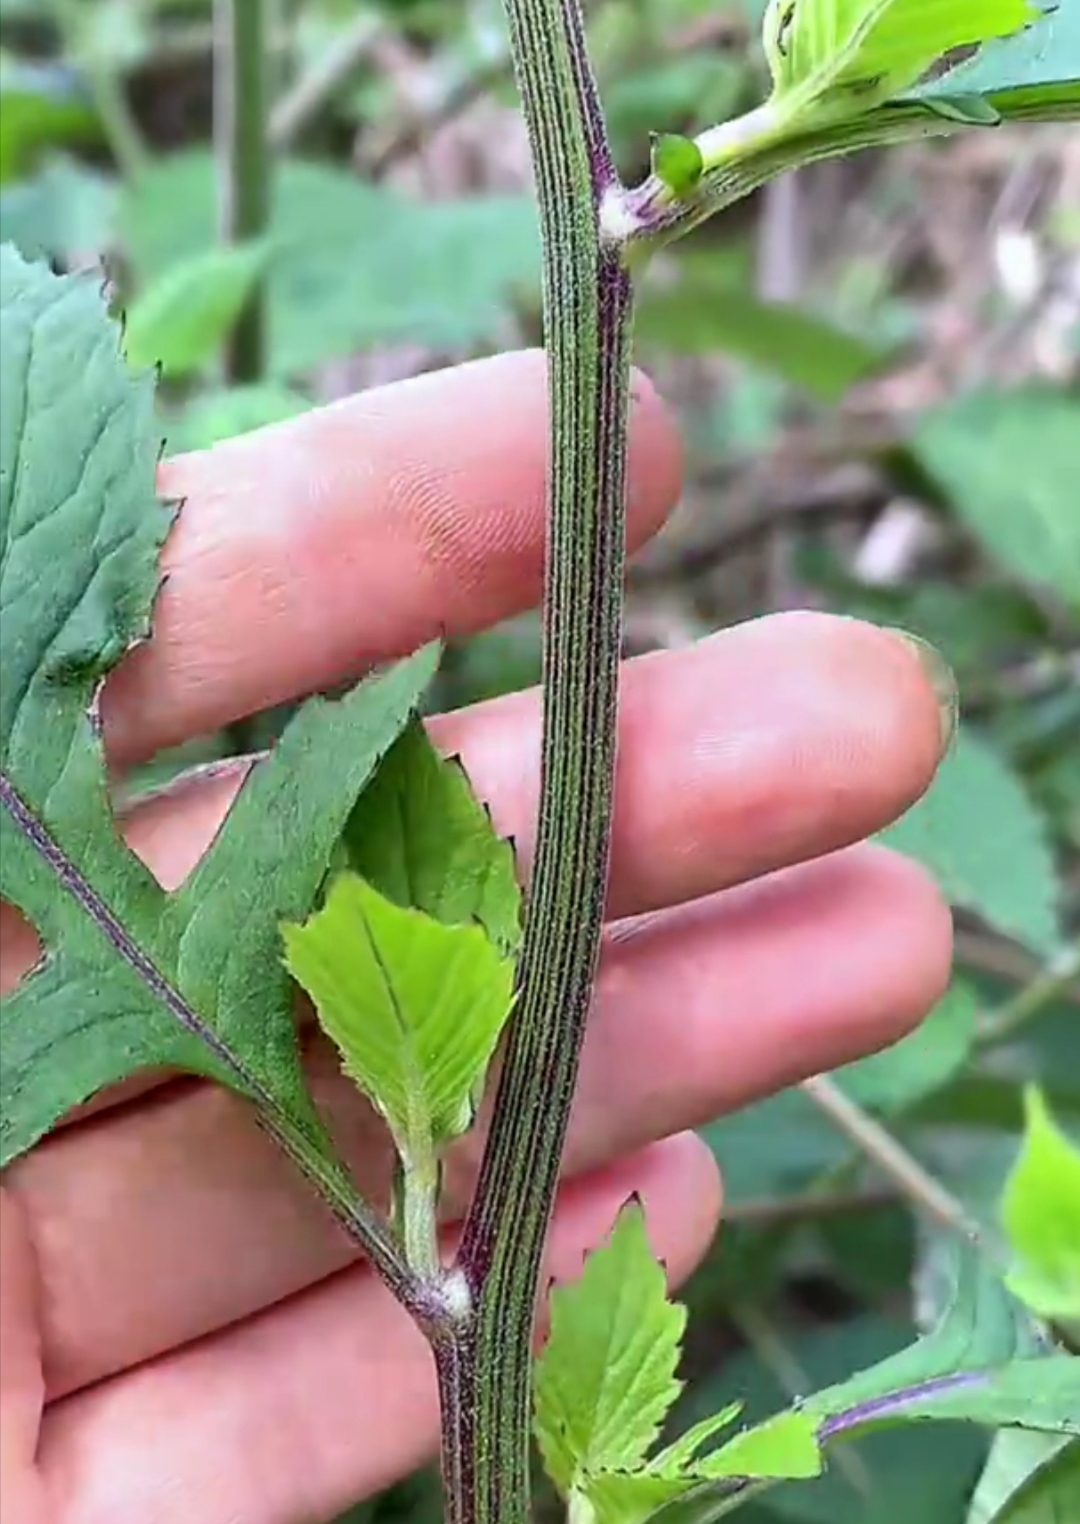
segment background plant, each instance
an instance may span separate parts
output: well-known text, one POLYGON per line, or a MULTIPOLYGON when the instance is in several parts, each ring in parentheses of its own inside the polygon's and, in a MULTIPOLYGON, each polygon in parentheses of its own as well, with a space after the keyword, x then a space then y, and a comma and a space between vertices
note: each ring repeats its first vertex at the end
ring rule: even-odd
MULTIPOLYGON (((946 650, 962 676, 970 722, 933 795, 892 834, 936 871, 960 913, 961 959, 954 988, 921 1036, 883 1059, 715 1125, 710 1134, 725 1166, 739 1235, 692 1290, 691 1348, 697 1377, 683 1401, 683 1423, 755 1384, 727 1355, 741 1344, 781 1380, 761 1409, 853 1369, 902 1339, 913 1267, 925 1314, 937 1245, 930 1223, 965 1215, 993 1220, 1004 1173, 1016 1156, 1023 1082, 1035 1075, 1065 1126, 1077 1112, 1071 1091, 1078 786, 1077 627, 1080 555, 1069 477, 1075 421, 1075 231, 1068 218, 1072 144, 1046 129, 1014 139, 1022 170, 1004 167, 998 134, 977 134, 945 150, 903 150, 923 186, 967 187, 974 205, 956 250, 939 248, 897 170, 823 166, 765 192, 751 219, 731 215, 656 262, 640 306, 641 341, 684 405, 695 448, 695 475, 680 522, 637 571, 630 609, 633 642, 675 641, 753 610, 809 598, 921 629, 946 650), (808 187, 850 208, 842 252, 823 250, 808 187), (976 335, 959 366, 933 342, 936 324, 976 335), (857 386, 840 418, 821 409, 857 386), (896 1195, 917 1197, 921 1230, 896 1195)), ((75 265, 108 248, 128 317, 129 357, 165 364, 160 400, 170 440, 200 442, 304 406, 343 383, 332 362, 354 366, 348 383, 375 373, 353 358, 369 345, 420 346, 415 365, 535 335, 537 251, 530 199, 487 165, 496 194, 416 200, 392 183, 403 166, 427 161, 446 117, 509 103, 506 57, 493 9, 399 6, 361 16, 308 6, 271 22, 267 43, 278 142, 303 143, 305 154, 277 158, 269 226, 227 227, 216 211, 241 168, 232 145, 199 155, 207 131, 208 15, 198 7, 143 7, 141 28, 112 24, 130 9, 5 6, 2 232, 25 248, 75 265), (417 113, 394 99, 385 40, 405 38, 412 61, 438 81, 437 106, 417 113), (265 282, 265 365, 253 381, 225 343, 265 282), (190 111, 190 127, 163 126, 154 105, 159 82, 190 111), (358 128, 366 178, 345 170, 336 147, 358 128)), ((756 101, 762 76, 750 26, 709 6, 607 6, 591 18, 618 147, 631 175, 649 127, 697 128, 756 101)), ((885 1437, 822 1484, 774 1492, 746 1515, 823 1518, 852 1487, 883 1520, 936 1508, 944 1521, 962 1518, 981 1452, 929 1431, 885 1437)), ((534 663, 531 632, 520 627, 452 653, 440 679, 442 702, 527 680, 534 663)), ((1054 21, 1066 76, 1077 13, 1067 0, 1054 21)), ((215 752, 280 727, 279 715, 206 743, 215 752)), ((234 78, 219 47, 218 80, 234 78)))

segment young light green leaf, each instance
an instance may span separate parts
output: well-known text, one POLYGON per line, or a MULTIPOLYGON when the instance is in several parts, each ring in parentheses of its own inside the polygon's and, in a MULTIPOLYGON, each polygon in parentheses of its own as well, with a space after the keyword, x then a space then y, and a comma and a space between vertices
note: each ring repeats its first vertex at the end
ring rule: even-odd
POLYGON ((962 730, 926 796, 883 836, 891 846, 916 858, 935 875, 945 895, 955 904, 978 914, 992 927, 1023 942, 1040 953, 1052 953, 1060 944, 1059 912, 1061 888, 1045 820, 1028 797, 1023 782, 986 740, 962 730), (995 823, 992 832, 986 829, 988 819, 995 823))
MULTIPOLYGON (((667 1459, 677 1447, 670 1447, 634 1471, 600 1471, 579 1480, 577 1516, 594 1524, 640 1524, 679 1500, 695 1497, 715 1499, 731 1496, 758 1481, 805 1480, 820 1476, 823 1464, 815 1419, 794 1409, 778 1415, 742 1433, 704 1457, 684 1463, 667 1459)), ((731 1409, 691 1431, 704 1439, 706 1430, 715 1430, 721 1419, 730 1418, 731 1409)))
POLYGON ((1080 613, 1080 516, 1070 479, 1080 421, 1080 400, 1064 390, 1031 387, 1000 392, 982 392, 959 398, 929 413, 916 430, 911 447, 917 459, 939 487, 959 517, 996 561, 1034 588, 1052 591, 1069 609, 1080 613))
POLYGON ((655 1470, 672 1473, 691 1467, 706 1443, 724 1429, 730 1427, 742 1413, 744 1406, 743 1402, 735 1402, 694 1425, 671 1444, 655 1454, 649 1463, 655 1470))
POLYGON ((982 98, 1004 116, 1012 118, 1035 112, 1073 114, 1080 108, 1080 7, 1072 0, 1037 0, 1040 16, 1033 25, 1009 38, 989 42, 973 56, 962 58, 955 67, 919 85, 911 97, 931 105, 946 97, 982 98))
POLYGON ((681 1387, 676 1375, 686 1309, 667 1300, 664 1272, 649 1248, 642 1209, 634 1202, 623 1209, 608 1243, 588 1257, 582 1277, 572 1285, 555 1289, 551 1296, 550 1337, 537 1363, 535 1382, 535 1431, 548 1474, 564 1497, 581 1490, 584 1477, 603 1471, 631 1470, 641 1465, 681 1387))
POLYGON ((343 872, 334 879, 323 907, 302 925, 283 925, 287 968, 313 999, 321 1025, 341 1051, 345 1069, 386 1118, 405 1167, 426 1170, 439 1146, 469 1129, 488 1065, 512 1005, 513 962, 492 944, 481 926, 446 926, 421 912, 396 905, 354 873, 343 872))
POLYGON ((78 76, 71 71, 52 63, 28 63, 6 50, 0 50, 0 183, 5 185, 18 177, 31 174, 43 152, 58 144, 93 143, 101 139, 101 125, 78 76))
POLYGON ((324 1133, 302 1083, 289 982, 277 956, 279 916, 308 913, 357 794, 418 703, 438 659, 433 649, 362 685, 341 702, 305 705, 267 761, 254 767, 211 848, 181 890, 168 895, 121 840, 111 817, 97 713, 99 686, 109 670, 147 633, 158 582, 158 555, 174 515, 155 495, 160 438, 153 423, 153 384, 128 372, 96 281, 55 275, 5 247, 0 253, 0 606, 0 893, 23 911, 45 942, 45 958, 0 1004, 0 1159, 7 1164, 92 1093, 147 1066, 168 1065, 210 1075, 238 1089, 329 1159, 324 1133))
POLYGON ((693 1463, 694 1480, 743 1478, 806 1479, 818 1476, 822 1470, 822 1458, 816 1422, 809 1413, 793 1410, 776 1415, 736 1436, 723 1446, 693 1463))
POLYGON ((1039 1088, 1030 1086, 1025 1095, 1026 1126, 1022 1151, 1005 1185, 1001 1212, 1003 1226, 1017 1262, 1008 1282, 1013 1292, 1045 1319, 1080 1320, 1080 1151, 1057 1125, 1039 1088))
POLYGON ((1018 1430, 1005 1430, 997 1435, 973 1498, 965 1524, 1074 1524, 1080 1504, 1080 1440, 1018 1430))
POLYGON ((979 999, 973 985, 956 979, 940 1002, 916 1031, 893 1047, 836 1071, 835 1077, 846 1093, 863 1106, 889 1114, 905 1110, 943 1087, 960 1072, 971 1051, 976 1033, 979 999))
POLYGON ((912 88, 935 63, 953 51, 1013 35, 1039 17, 1031 0, 771 0, 764 22, 764 41, 774 82, 774 100, 793 99, 820 114, 857 115, 912 88))
POLYGON ((351 815, 344 838, 346 864, 398 906, 414 908, 449 926, 478 922, 505 956, 517 952, 521 938, 521 895, 516 876, 512 843, 497 837, 484 806, 476 799, 459 759, 441 757, 432 744, 422 723, 416 719, 391 748, 351 815))
POLYGON ((138 369, 158 364, 165 375, 177 379, 198 373, 212 361, 266 269, 272 253, 272 245, 267 239, 251 243, 216 247, 172 265, 134 300, 126 313, 125 346, 130 363, 138 369))

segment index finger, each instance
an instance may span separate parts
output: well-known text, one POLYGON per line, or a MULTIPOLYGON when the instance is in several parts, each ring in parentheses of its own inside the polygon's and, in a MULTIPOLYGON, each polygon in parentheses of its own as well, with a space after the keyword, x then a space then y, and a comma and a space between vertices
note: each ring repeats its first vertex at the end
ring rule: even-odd
MULTIPOLYGON (((546 373, 542 354, 534 351, 504 355, 366 393, 206 451, 162 462, 159 491, 185 503, 162 556, 166 579, 156 607, 152 640, 129 655, 107 684, 103 700, 106 742, 113 764, 127 764, 241 717, 358 674, 376 662, 406 653, 439 634, 466 635, 531 606, 539 596, 543 558, 547 431, 546 373)), ((649 383, 635 376, 631 417, 629 539, 638 545, 657 529, 677 496, 681 461, 677 436, 649 383)))

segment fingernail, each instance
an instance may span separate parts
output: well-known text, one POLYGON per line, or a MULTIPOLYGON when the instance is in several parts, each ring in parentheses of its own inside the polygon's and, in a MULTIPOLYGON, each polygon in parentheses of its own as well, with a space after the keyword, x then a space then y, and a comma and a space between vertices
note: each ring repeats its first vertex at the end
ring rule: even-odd
POLYGON ((904 642, 917 658, 931 686, 937 701, 941 731, 941 758, 945 757, 956 733, 959 716, 959 693, 956 678, 949 664, 937 649, 921 637, 898 627, 892 627, 892 632, 904 642))

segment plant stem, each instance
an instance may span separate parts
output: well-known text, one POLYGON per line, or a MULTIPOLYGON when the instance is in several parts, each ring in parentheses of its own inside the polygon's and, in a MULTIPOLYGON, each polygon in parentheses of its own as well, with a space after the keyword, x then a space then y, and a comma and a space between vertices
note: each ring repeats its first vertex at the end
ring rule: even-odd
POLYGON ((505 0, 515 64, 532 150, 544 248, 544 296, 551 424, 549 527, 544 626, 544 720, 538 837, 514 1017, 476 1193, 464 1229, 458 1263, 473 1292, 474 1315, 465 1341, 439 1360, 444 1410, 443 1456, 449 1524, 525 1524, 530 1512, 529 1444, 531 1344, 542 1260, 598 956, 607 885, 621 627, 631 307, 631 283, 617 249, 601 247, 597 207, 616 178, 585 50, 583 20, 576 0, 505 0))
MULTIPOLYGON (((267 70, 264 0, 215 0, 214 126, 217 157, 220 238, 226 244, 244 243, 262 236, 268 225, 271 163, 266 124, 267 70)), ((227 341, 225 375, 232 384, 254 383, 263 375, 265 356, 265 304, 262 283, 258 283, 227 341)))
POLYGON ((1080 941, 1068 948, 1044 971, 1038 974, 1009 1000, 985 1019, 975 1036, 978 1049, 985 1049, 1011 1041, 1031 1021, 1041 1014, 1050 1003, 1069 992, 1080 975, 1080 941))
POLYGON ((122 178, 129 183, 145 168, 150 156, 129 102, 123 77, 117 68, 92 45, 84 51, 79 42, 85 34, 86 18, 79 0, 52 0, 52 12, 65 45, 80 63, 110 151, 122 178))
POLYGON ((802 1090, 829 1119, 895 1186, 919 1214, 970 1240, 977 1241, 982 1237, 980 1227, 963 1206, 885 1127, 845 1094, 831 1077, 820 1075, 803 1082, 802 1090))
POLYGON ((275 149, 286 149, 296 142, 335 96, 350 80, 385 31, 385 22, 378 17, 363 13, 275 105, 269 121, 269 140, 275 149))
MULTIPOLYGON (((601 219, 609 235, 649 249, 677 238, 760 186, 791 169, 833 157, 972 130, 912 102, 900 101, 881 106, 868 114, 799 131, 787 129, 767 103, 703 133, 696 139, 707 168, 695 189, 679 198, 654 174, 634 189, 614 189, 608 198, 601 219)), ((1080 89, 1045 102, 1025 98, 1024 92, 1007 92, 989 99, 1007 120, 1075 120, 1080 114, 1080 89)))

